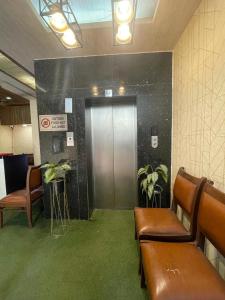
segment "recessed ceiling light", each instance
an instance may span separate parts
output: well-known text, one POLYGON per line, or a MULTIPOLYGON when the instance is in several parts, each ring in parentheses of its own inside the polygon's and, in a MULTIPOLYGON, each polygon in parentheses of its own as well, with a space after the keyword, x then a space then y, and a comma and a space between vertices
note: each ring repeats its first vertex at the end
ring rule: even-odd
POLYGON ((117 2, 117 4, 115 12, 115 16, 118 24, 128 23, 131 20, 133 16, 133 10, 130 2, 128 1, 130 0, 125 0, 117 2))
POLYGON ((12 100, 12 97, 8 96, 7 95, 6 100, 12 100))
POLYGON ((78 48, 82 46, 81 44, 82 36, 81 30, 73 11, 71 6, 68 0, 60 0, 55 1, 45 0, 39 0, 39 13, 42 18, 51 29, 56 36, 62 43, 66 49, 78 48))
POLYGON ((93 86, 92 88, 92 92, 93 96, 98 96, 99 94, 98 87, 97 86, 93 86))
POLYGON ((63 34, 61 39, 64 45, 68 48, 72 48, 76 47, 77 42, 74 32, 70 29, 66 29, 68 30, 65 30, 63 34))
POLYGON ((60 33, 63 33, 68 27, 67 23, 61 12, 55 12, 54 14, 50 15, 50 18, 49 23, 53 30, 60 33))
POLYGON ((118 93, 119 93, 120 96, 123 96, 125 93, 125 87, 124 86, 120 86, 119 89, 118 93))
POLYGON ((129 26, 128 24, 123 24, 118 26, 118 33, 116 35, 116 41, 120 44, 125 44, 130 43, 132 37, 129 26))

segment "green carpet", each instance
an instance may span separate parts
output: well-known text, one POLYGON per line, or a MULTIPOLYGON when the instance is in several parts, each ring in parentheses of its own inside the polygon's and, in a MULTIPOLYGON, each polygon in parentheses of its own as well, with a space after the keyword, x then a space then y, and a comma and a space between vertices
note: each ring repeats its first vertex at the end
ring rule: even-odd
POLYGON ((49 235, 50 227, 49 220, 40 217, 32 230, 27 227, 25 214, 14 212, 6 212, 4 228, 0 232, 0 300, 30 300, 34 299, 43 300, 65 300, 103 300, 148 299, 146 290, 140 289, 140 279, 138 273, 138 253, 133 231, 133 211, 126 211, 98 210, 94 212, 92 221, 82 221, 74 220, 65 236, 55 240, 49 235))

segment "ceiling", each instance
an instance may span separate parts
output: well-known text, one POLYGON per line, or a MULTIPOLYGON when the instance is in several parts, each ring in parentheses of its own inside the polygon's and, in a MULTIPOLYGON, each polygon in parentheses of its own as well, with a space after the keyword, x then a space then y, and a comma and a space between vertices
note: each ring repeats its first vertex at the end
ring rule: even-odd
POLYGON ((0 86, 0 110, 2 107, 11 106, 20 106, 29 105, 29 101, 28 100, 5 89, 0 86))
MULTIPOLYGON (((76 18, 79 24, 98 24, 112 21, 112 9, 111 0, 90 0, 86 1, 82 0, 70 0, 71 7, 76 16, 76 18)), ((142 0, 137 3, 137 8, 136 17, 139 21, 139 19, 146 19, 146 21, 150 21, 153 17, 157 6, 158 0, 142 0)), ((38 14, 39 12, 39 0, 31 0, 32 3, 38 14)))
MULTIPOLYGON (((192 15, 199 4, 201 0, 159 0, 155 16, 151 22, 148 18, 136 22, 134 40, 133 45, 113 46, 112 39, 112 27, 110 22, 99 22, 98 9, 101 10, 102 4, 103 21, 109 20, 109 6, 110 0, 80 0, 78 1, 72 0, 73 3, 81 7, 80 15, 81 25, 83 36, 83 48, 70 50, 65 50, 53 34, 44 26, 32 4, 32 0, 22 0, 18 1, 12 0, 1 1, 0 18, 0 50, 2 50, 26 68, 32 72, 34 71, 33 64, 34 59, 63 57, 128 53, 166 51, 172 50, 192 15), (98 25, 96 25, 96 17, 98 25)), ((152 0, 139 0, 139 7, 144 7, 152 0)))
POLYGON ((35 90, 35 78, 25 69, 19 65, 12 59, 5 54, 0 51, 0 71, 13 78, 32 89, 35 90))

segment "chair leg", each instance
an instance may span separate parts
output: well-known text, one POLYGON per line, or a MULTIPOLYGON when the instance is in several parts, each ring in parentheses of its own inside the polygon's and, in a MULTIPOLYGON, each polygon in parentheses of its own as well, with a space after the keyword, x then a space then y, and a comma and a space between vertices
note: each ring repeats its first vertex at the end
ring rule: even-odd
POLYGON ((0 209, 0 228, 3 228, 3 209, 0 209))
POLYGON ((134 237, 136 241, 138 239, 137 234, 136 225, 134 229, 135 233, 134 231, 134 237))
POLYGON ((145 277, 143 266, 142 262, 140 266, 141 280, 141 288, 146 288, 145 277))
POLYGON ((141 249, 140 245, 140 241, 138 241, 138 247, 139 259, 139 263, 138 274, 141 275, 142 262, 141 249))
POLYGON ((134 213, 134 237, 136 241, 137 239, 137 233, 136 226, 135 215, 135 211, 134 213))
POLYGON ((139 257, 139 265, 138 274, 141 275, 142 263, 140 255, 139 257))
POLYGON ((27 213, 28 223, 29 228, 32 228, 32 206, 26 209, 27 213))

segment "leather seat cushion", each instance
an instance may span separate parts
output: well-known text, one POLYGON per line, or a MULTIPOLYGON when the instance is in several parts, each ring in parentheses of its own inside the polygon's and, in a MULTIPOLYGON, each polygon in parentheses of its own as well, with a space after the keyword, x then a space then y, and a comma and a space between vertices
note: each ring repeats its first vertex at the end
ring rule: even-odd
MULTIPOLYGON (((0 208, 1 206, 3 207, 5 206, 10 207, 25 207, 27 203, 27 193, 26 189, 20 189, 22 190, 18 190, 9 194, 0 200, 0 208)), ((31 194, 31 200, 32 202, 39 198, 43 195, 43 189, 41 186, 40 188, 33 190, 31 194)))
POLYGON ((194 299, 203 300, 225 300, 225 283, 205 256, 195 245, 186 243, 180 243, 154 242, 150 241, 148 242, 141 242, 141 251, 145 277, 147 286, 153 300, 182 300, 186 299, 190 300, 194 299))
POLYGON ((23 190, 18 190, 9 194, 0 200, 0 206, 5 206, 3 205, 12 206, 22 206, 22 207, 26 205, 26 189, 21 189, 23 190))
POLYGON ((138 239, 154 239, 172 241, 180 240, 179 239, 187 241, 191 239, 190 231, 189 233, 183 225, 179 220, 176 215, 171 209, 161 208, 135 208, 134 210, 136 231, 138 239))

